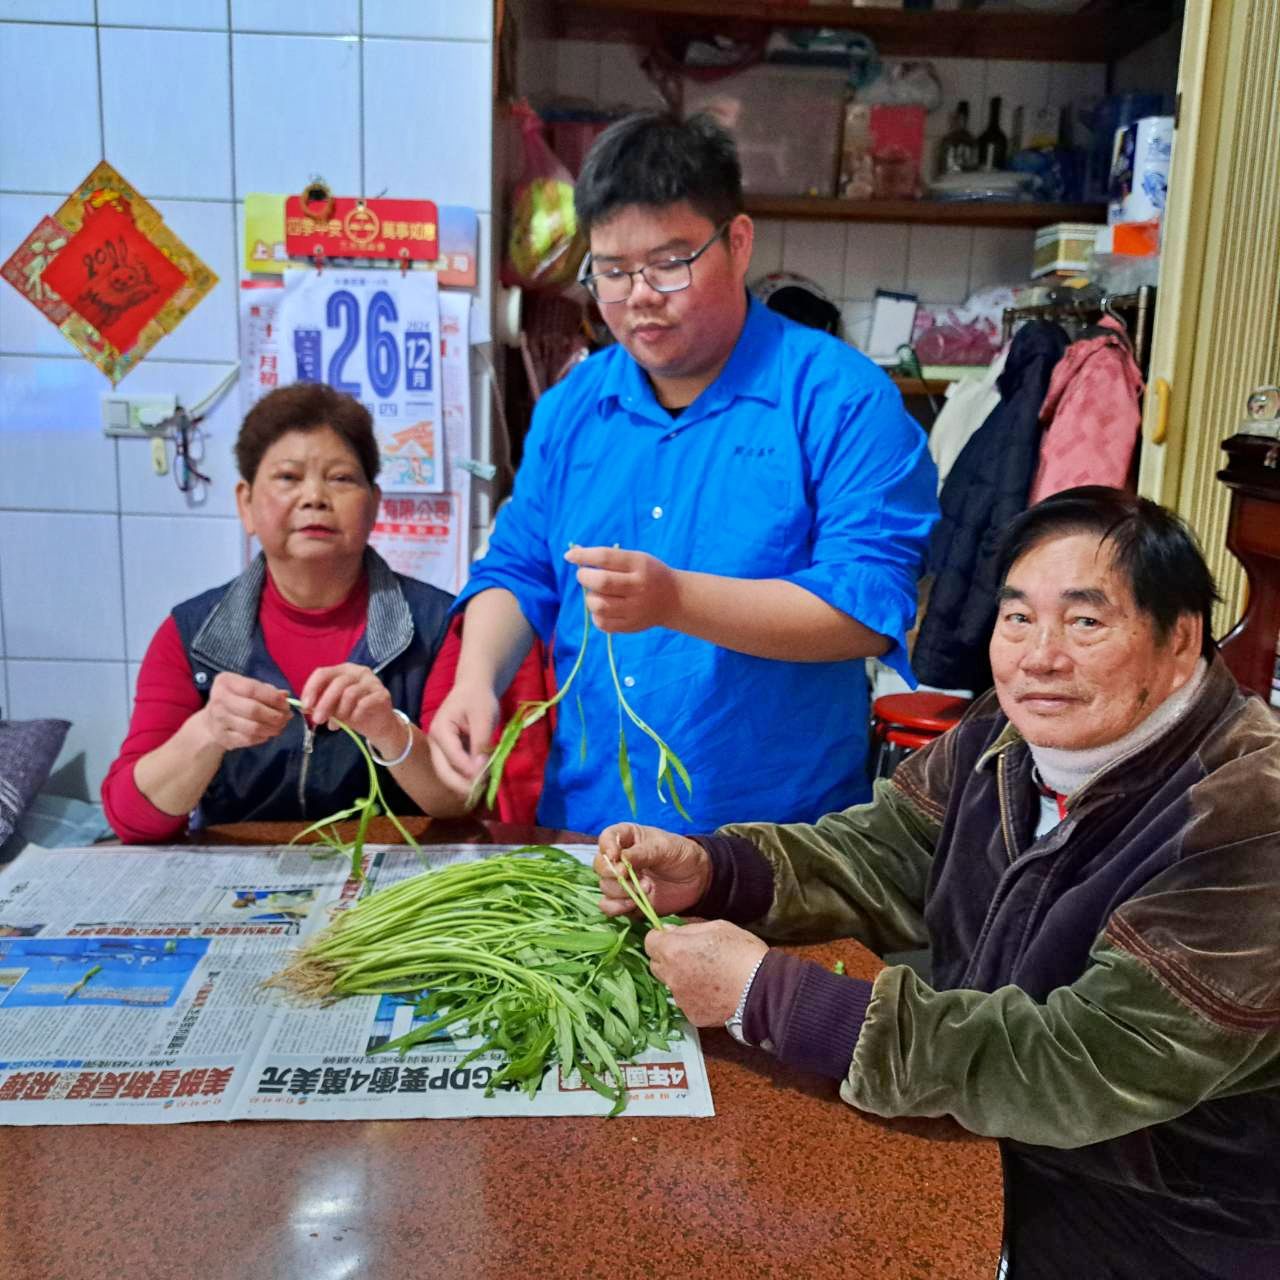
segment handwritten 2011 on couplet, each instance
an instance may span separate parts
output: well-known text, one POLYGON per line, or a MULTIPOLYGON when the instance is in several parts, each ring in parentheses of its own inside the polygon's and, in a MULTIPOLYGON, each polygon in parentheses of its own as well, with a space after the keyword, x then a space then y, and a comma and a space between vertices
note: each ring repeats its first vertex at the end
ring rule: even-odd
POLYGON ((81 228, 44 271, 44 282, 121 352, 130 350, 140 333, 186 282, 183 273, 141 232, 130 213, 116 202, 107 202, 94 209, 91 201, 81 228))
POLYGON ((206 296, 218 278, 164 223, 157 210, 107 162, 102 160, 52 215, 42 218, 0 269, 0 275, 42 312, 115 385, 206 296))

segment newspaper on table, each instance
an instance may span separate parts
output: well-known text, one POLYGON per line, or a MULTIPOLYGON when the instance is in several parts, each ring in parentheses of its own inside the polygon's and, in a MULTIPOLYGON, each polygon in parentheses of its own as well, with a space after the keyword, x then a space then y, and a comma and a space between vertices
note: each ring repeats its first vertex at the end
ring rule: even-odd
MULTIPOLYGON (((349 863, 299 847, 30 849, 0 871, 0 1125, 158 1123, 245 1119, 323 1120, 605 1115, 611 1106, 576 1076, 553 1064, 535 1097, 507 1087, 483 1096, 501 1057, 489 1052, 461 1065, 478 1042, 446 1032, 402 1055, 372 1052, 417 1025, 414 1002, 374 996, 348 998, 328 1006, 300 1006, 261 983, 284 966, 290 952, 360 897, 424 869, 509 851, 512 846, 427 846, 420 857, 405 847, 367 846, 365 883, 349 878, 349 863)), ((681 1038, 665 1051, 647 1050, 624 1066, 630 1116, 715 1114, 696 1029, 683 1022, 681 1038)), ((590 861, 592 847, 566 846, 579 860, 590 861)))

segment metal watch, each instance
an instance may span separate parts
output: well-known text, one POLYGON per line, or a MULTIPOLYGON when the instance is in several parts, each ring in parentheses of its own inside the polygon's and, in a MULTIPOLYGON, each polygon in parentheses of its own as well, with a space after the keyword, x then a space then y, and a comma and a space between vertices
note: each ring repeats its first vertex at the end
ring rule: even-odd
POLYGON ((756 963, 747 980, 736 1008, 734 1012, 724 1024, 726 1031, 738 1042, 749 1047, 755 1047, 745 1037, 743 1030, 743 1021, 747 1002, 752 986, 767 953, 767 951, 756 963))

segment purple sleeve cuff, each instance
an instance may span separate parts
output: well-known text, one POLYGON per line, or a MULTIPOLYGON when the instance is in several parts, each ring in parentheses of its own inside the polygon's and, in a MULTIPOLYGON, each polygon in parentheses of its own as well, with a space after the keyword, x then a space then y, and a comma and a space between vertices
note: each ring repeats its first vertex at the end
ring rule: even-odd
POLYGON ((752 982, 743 1017, 743 1035, 749 1043, 761 1045, 769 1041, 778 1059, 787 1065, 839 1080, 847 1077, 872 993, 871 982, 833 973, 816 963, 770 949, 752 982))
POLYGON ((772 908, 774 891, 772 866, 750 841, 744 838, 713 835, 691 836, 709 855, 712 873, 708 890, 685 914, 712 920, 720 918, 739 925, 748 924, 763 917, 772 908))

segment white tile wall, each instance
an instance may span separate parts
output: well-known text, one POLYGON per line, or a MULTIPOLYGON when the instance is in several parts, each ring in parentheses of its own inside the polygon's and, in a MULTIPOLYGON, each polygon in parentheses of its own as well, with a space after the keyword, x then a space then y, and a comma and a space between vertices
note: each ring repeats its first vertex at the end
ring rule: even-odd
POLYGON ((827 281, 842 281, 844 274, 846 226, 839 222, 813 221, 793 221, 786 225, 783 243, 783 270, 818 281, 827 287, 827 281))
POLYGON ((463 3, 458 0, 363 0, 364 33, 369 36, 412 36, 487 41, 492 38, 493 26, 492 6, 479 0, 463 3))
POLYGON ((491 48, 482 42, 367 39, 364 43, 364 145, 366 161, 366 184, 370 192, 405 198, 429 189, 438 203, 453 203, 488 210, 491 200, 492 136, 491 107, 491 48))
MULTIPOLYGON (((482 213, 481 300, 490 305, 492 6, 485 0, 86 0, 0 0, 0 259, 106 155, 221 278, 215 290, 121 385, 126 392, 173 392, 189 407, 208 395, 235 366, 238 352, 238 236, 243 197, 249 190, 293 191, 318 172, 340 193, 389 193, 471 205, 482 213)), ((235 515, 233 442, 240 416, 236 388, 207 414, 204 468, 214 483, 202 504, 180 494, 171 474, 155 475, 149 442, 103 438, 99 400, 110 384, 8 284, 0 284, 0 703, 6 716, 60 715, 73 720, 60 785, 92 799, 123 735, 139 661, 155 627, 175 602, 234 575, 243 564, 243 537, 235 515)), ((479 394, 478 430, 487 422, 487 401, 479 394)))
POLYGON ((123 593, 125 616, 125 658, 140 662, 155 631, 176 603, 232 579, 242 569, 243 534, 239 519, 188 515, 178 517, 125 515, 122 520, 124 574, 123 593))
POLYGON ((750 277, 750 282, 769 274, 783 270, 783 246, 786 224, 779 220, 759 219, 754 222, 754 238, 750 277))
POLYGON ((906 284, 909 235, 907 228, 896 224, 854 223, 847 226, 842 296, 850 300, 867 300, 873 298, 877 289, 902 290, 906 284))
POLYGON ((237 34, 233 41, 236 194, 300 190, 312 175, 321 175, 336 194, 361 192, 359 121, 359 42, 352 39, 237 34))
POLYGON ((129 707, 127 670, 125 662, 33 661, 10 659, 8 665, 10 700, 8 711, 15 719, 51 717, 69 720, 72 726, 56 763, 49 787, 59 792, 97 801, 101 782, 127 730, 129 707))
POLYGON ((0 23, 0 121, 0 190, 55 193, 60 196, 80 182, 101 157, 101 141, 96 110, 84 108, 96 98, 98 80, 95 35, 91 27, 0 23))
POLYGON ((0 583, 0 607, 4 610, 7 658, 14 659, 125 659, 118 518, 113 515, 0 511, 0 545, 3 549, 3 579, 0 583))
POLYGON ((103 115, 107 156, 115 167, 148 198, 232 199, 230 88, 225 33, 137 28, 103 28, 100 32, 103 115))
POLYGON ((100 395, 108 386, 95 368, 79 358, 31 358, 0 356, 0 509, 113 512, 116 508, 117 492, 114 442, 103 437, 100 427, 100 395))
MULTIPOLYGON (((219 360, 233 362, 237 361, 237 300, 239 276, 236 257, 235 206, 231 201, 173 201, 155 200, 155 205, 168 226, 218 277, 217 284, 175 330, 157 342, 148 359, 180 360, 184 359, 219 360)), ((134 391, 138 369, 130 375, 124 386, 134 391)))
MULTIPOLYGON (((227 30, 227 0, 181 0, 180 4, 171 0, 97 0, 99 22, 103 25, 130 25, 227 30)), ((90 13, 88 21, 92 21, 94 16, 90 13)))
POLYGON ((968 278, 973 232, 968 227, 915 225, 909 229, 906 284, 909 291, 931 301, 954 303, 963 301, 968 292, 968 278))
POLYGON ((0 19, 31 21, 85 23, 91 24, 94 20, 94 0, 0 0, 0 19))
POLYGON ((353 35, 358 33, 360 0, 306 0, 305 4, 292 0, 231 0, 231 18, 233 30, 254 31, 353 35))

